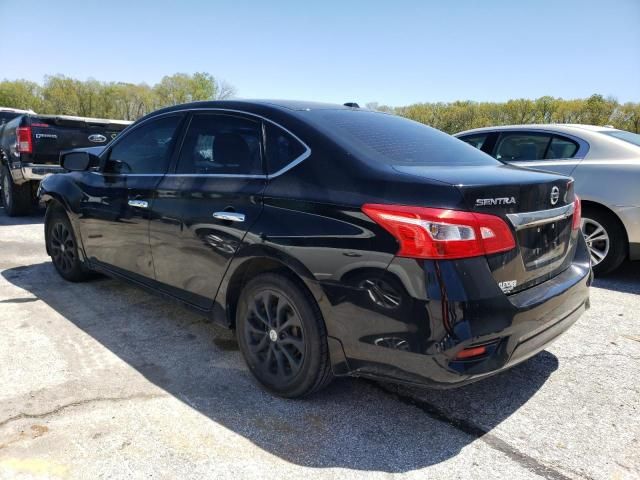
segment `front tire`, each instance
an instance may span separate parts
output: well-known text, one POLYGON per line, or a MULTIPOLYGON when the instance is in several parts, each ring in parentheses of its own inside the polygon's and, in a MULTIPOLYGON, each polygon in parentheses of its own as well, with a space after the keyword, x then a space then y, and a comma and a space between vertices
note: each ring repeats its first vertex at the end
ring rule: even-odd
POLYGON ((288 276, 270 273, 257 276, 243 288, 239 301, 236 316, 236 324, 238 344, 250 371, 265 389, 277 395, 288 398, 297 398, 316 392, 328 385, 332 378, 325 326, 319 308, 309 292, 288 276))
POLYGON ((595 275, 599 276, 607 274, 618 268, 625 259, 627 255, 627 248, 626 235, 623 228, 617 220, 610 214, 597 208, 585 208, 582 215, 581 226, 590 254, 593 270, 595 275))
POLYGON ((1 170, 2 202, 6 214, 11 217, 26 215, 30 213, 32 204, 31 183, 27 182, 21 185, 16 185, 13 180, 7 165, 3 165, 1 170))
POLYGON ((66 280, 73 282, 78 282, 86 280, 90 277, 90 272, 83 264, 80 257, 78 249, 78 244, 71 224, 67 216, 63 211, 57 209, 47 216, 45 228, 46 232, 47 250, 51 257, 54 266, 58 273, 66 280))

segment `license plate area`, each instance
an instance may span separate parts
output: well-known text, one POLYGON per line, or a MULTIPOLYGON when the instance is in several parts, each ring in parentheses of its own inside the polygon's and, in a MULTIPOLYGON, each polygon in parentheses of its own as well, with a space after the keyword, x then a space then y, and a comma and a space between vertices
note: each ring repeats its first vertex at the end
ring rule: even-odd
POLYGON ((517 232, 517 236, 523 262, 526 270, 534 270, 548 265, 558 260, 562 259, 566 255, 570 240, 571 228, 571 218, 564 219, 534 226, 522 229, 517 232))

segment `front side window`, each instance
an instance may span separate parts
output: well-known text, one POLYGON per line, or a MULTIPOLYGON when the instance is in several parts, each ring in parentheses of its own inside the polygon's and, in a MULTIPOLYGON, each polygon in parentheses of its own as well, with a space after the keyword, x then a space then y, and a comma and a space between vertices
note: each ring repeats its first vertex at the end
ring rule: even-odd
POLYGON ((500 135, 495 150, 495 158, 504 161, 531 161, 544 159, 549 144, 551 140, 551 134, 525 133, 505 133, 500 135))
POLYGON ((105 173, 136 174, 165 174, 169 164, 171 154, 182 115, 172 115, 149 121, 124 136, 111 150, 105 169, 105 173))
POLYGON ((269 123, 265 123, 266 137, 266 148, 267 170, 269 174, 273 174, 281 170, 302 156, 308 149, 291 135, 284 130, 276 126, 269 123))
POLYGON ((195 114, 189 126, 181 151, 177 167, 178 174, 264 175, 261 158, 261 122, 230 115, 220 114, 195 114))

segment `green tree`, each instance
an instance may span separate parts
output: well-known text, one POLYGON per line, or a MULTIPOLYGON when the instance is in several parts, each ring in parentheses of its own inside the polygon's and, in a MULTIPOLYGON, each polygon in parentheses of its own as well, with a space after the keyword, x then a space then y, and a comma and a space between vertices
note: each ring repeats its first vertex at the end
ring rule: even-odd
POLYGON ((609 121, 617 106, 617 101, 611 98, 605 99, 602 95, 594 94, 589 97, 585 102, 584 109, 583 121, 588 124, 597 125, 604 125, 609 123, 609 121))
POLYGON ((42 107, 42 93, 41 88, 37 83, 24 80, 16 80, 14 81, 4 80, 0 82, 0 106, 22 109, 32 109, 36 111, 42 107))

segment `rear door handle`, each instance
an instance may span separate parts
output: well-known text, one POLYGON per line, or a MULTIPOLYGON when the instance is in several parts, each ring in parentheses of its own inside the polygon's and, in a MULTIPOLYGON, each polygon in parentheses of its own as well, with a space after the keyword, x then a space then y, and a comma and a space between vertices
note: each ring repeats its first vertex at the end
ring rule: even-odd
POLYGON ((241 213, 231 212, 226 211, 217 212, 213 213, 213 218, 226 221, 239 222, 244 222, 245 218, 245 215, 241 213))
POLYGON ((132 207, 141 208, 147 209, 149 207, 149 203, 147 201, 141 200, 128 200, 128 205, 132 207))

